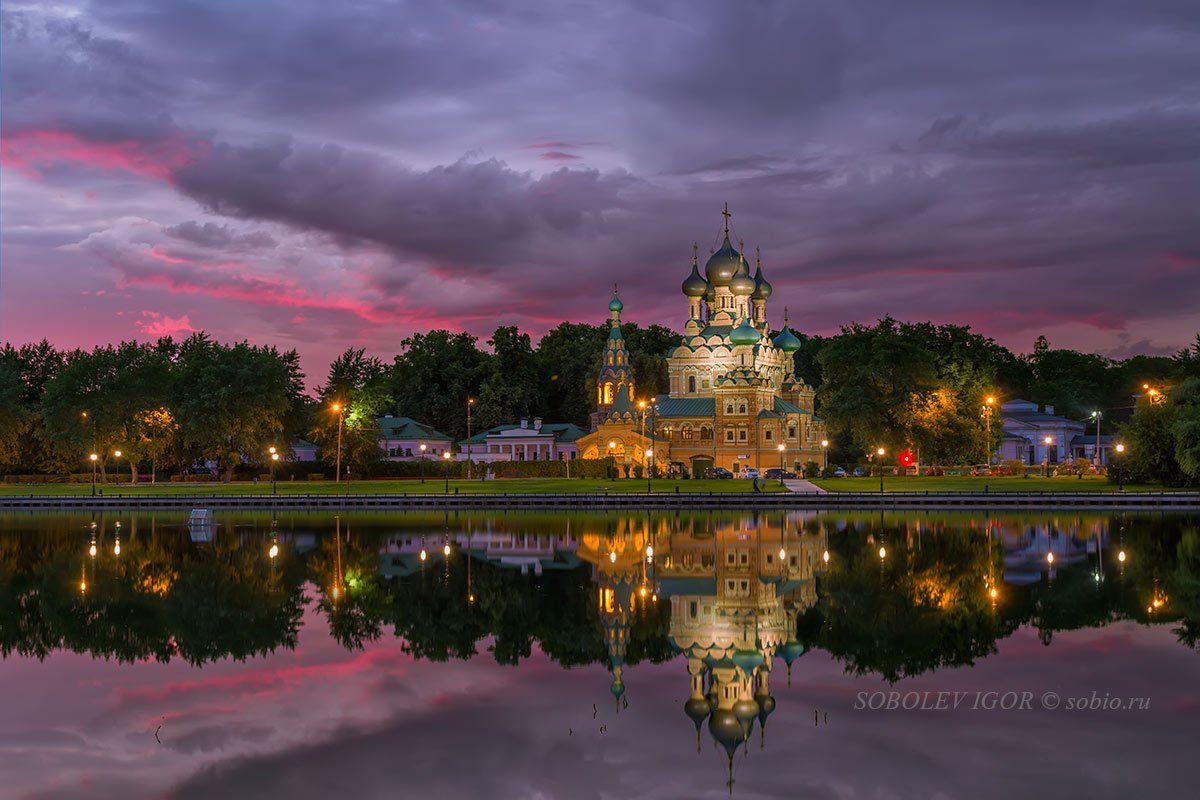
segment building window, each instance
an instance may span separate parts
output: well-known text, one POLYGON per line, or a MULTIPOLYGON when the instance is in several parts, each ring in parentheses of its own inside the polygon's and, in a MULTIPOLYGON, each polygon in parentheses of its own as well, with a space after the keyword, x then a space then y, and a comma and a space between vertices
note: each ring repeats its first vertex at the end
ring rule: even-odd
POLYGON ((681 437, 685 440, 691 440, 693 437, 693 433, 692 428, 688 425, 686 425, 681 428, 681 437))
POLYGON ((700 430, 700 439, 703 441, 710 441, 712 438, 712 428, 707 426, 702 426, 700 430))
POLYGON ((696 378, 694 375, 690 375, 687 380, 688 384, 688 393, 694 393, 697 391, 696 384, 696 378))
POLYGON ((764 441, 771 441, 773 432, 769 429, 764 431, 764 441))
POLYGON ((734 406, 731 402, 726 405, 726 414, 731 416, 734 412, 734 406))
POLYGON ((746 414, 747 412, 747 406, 745 403, 741 403, 739 407, 739 414, 746 414))
POLYGON ((794 425, 789 427, 788 431, 788 435, 790 439, 795 439, 797 435, 797 430, 794 425))
POLYGON ((738 437, 739 441, 747 441, 747 432, 745 428, 738 430, 738 437))
POLYGON ((726 431, 726 438, 725 436, 727 442, 734 442, 734 432, 731 428, 726 431))

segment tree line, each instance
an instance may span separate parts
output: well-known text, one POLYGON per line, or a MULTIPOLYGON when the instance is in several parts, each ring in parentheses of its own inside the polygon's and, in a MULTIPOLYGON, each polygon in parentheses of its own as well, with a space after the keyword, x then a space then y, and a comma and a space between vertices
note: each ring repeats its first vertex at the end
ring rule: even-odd
MULTIPOLYGON (((365 470, 380 456, 376 418, 388 413, 413 418, 458 440, 466 436, 468 399, 473 433, 527 416, 586 426, 594 404, 594 388, 608 325, 563 322, 536 341, 513 326, 500 326, 485 342, 470 334, 438 330, 408 336, 390 362, 350 347, 329 365, 323 381, 307 394, 297 352, 239 342, 223 344, 200 332, 185 339, 61 350, 45 342, 0 348, 0 467, 9 472, 65 473, 87 471, 87 454, 95 452, 103 475, 120 449, 122 468, 186 470, 204 462, 217 464, 228 477, 242 463, 266 465, 268 446, 286 447, 297 437, 309 438, 331 454, 342 412, 343 463, 365 470)), ((1017 397, 1054 405, 1056 413, 1081 420, 1100 410, 1104 433, 1128 425, 1131 476, 1171 482, 1200 480, 1200 389, 1190 389, 1189 379, 1200 379, 1200 340, 1174 355, 1116 359, 1050 346, 1042 336, 1029 354, 1017 354, 965 326, 899 322, 887 316, 873 325, 851 324, 832 337, 804 336, 794 361, 797 374, 817 390, 817 413, 827 421, 833 440, 832 463, 851 463, 882 445, 891 453, 914 447, 924 463, 962 464, 980 461, 1000 440, 998 416, 988 426, 981 409, 988 395, 1000 402, 1017 397), (1137 417, 1136 397, 1145 383, 1160 387, 1162 407, 1137 417)), ((667 392, 667 352, 681 341, 678 333, 662 326, 622 327, 640 397, 667 392)))

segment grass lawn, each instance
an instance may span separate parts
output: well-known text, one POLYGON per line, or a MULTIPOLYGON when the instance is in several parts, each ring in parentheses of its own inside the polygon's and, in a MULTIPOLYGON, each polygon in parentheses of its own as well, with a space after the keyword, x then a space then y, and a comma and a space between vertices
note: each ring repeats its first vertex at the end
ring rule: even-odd
MULTIPOLYGON (((982 477, 960 476, 924 477, 884 477, 884 487, 887 492, 983 492, 986 485, 988 492, 1116 492, 1117 485, 1100 476, 1079 478, 1072 476, 1050 477, 982 477)), ((877 492, 879 488, 878 476, 866 478, 847 478, 817 479, 812 482, 830 492, 877 492)), ((1162 491, 1164 487, 1126 484, 1125 492, 1148 491, 1162 491)))
MULTIPOLYGON (((488 481, 451 480, 449 490, 467 494, 608 492, 619 493, 645 493, 646 480, 624 479, 613 481, 590 479, 499 479, 488 481)), ((424 484, 416 479, 357 480, 340 486, 331 481, 279 481, 278 488, 279 495, 332 494, 338 493, 367 494, 423 493, 438 494, 445 492, 445 481, 429 477, 424 484)), ((107 495, 259 495, 272 493, 269 482, 205 483, 109 484, 99 488, 107 495)), ((652 490, 661 493, 685 492, 752 492, 752 482, 747 480, 677 480, 657 479, 652 482, 652 490)), ((91 484, 45 484, 0 484, 0 495, 86 495, 91 493, 91 484)), ((778 482, 759 481, 764 492, 781 492, 778 482)))

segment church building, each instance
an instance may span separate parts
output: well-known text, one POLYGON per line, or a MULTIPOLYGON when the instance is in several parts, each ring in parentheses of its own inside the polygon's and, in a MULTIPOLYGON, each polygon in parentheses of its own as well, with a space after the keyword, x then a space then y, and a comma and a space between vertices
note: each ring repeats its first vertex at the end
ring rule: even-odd
POLYGON ((637 400, 630 362, 621 330, 622 302, 615 291, 609 305, 610 328, 597 387, 597 411, 593 416, 593 431, 577 442, 583 458, 611 457, 627 471, 637 464, 701 478, 708 467, 723 467, 737 474, 751 467, 764 471, 777 466, 794 470, 806 462, 822 460, 822 441, 828 437, 823 422, 814 415, 814 391, 795 375, 793 355, 802 344, 789 328, 785 310, 783 328, 771 338, 766 305, 773 291, 757 258, 753 276, 744 255, 731 245, 727 207, 723 245, 708 260, 701 275, 696 255, 681 288, 688 305, 682 341, 668 353, 669 394, 637 400))

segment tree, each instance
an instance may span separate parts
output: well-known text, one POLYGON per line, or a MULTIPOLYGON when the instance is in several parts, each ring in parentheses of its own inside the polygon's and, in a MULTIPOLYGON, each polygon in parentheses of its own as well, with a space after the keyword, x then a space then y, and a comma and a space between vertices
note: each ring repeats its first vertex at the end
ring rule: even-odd
POLYGON ((488 364, 488 355, 478 350, 476 337, 463 333, 454 333, 444 330, 435 330, 425 334, 415 334, 401 342, 402 352, 395 356, 391 371, 391 392, 397 413, 408 416, 456 438, 466 436, 466 405, 469 397, 478 395, 488 364))
POLYGON ((601 355, 607 334, 607 326, 564 322, 550 331, 539 341, 536 354, 543 390, 541 394, 539 409, 542 416, 555 422, 569 422, 585 426, 591 412, 595 409, 595 383, 599 370, 601 355))
POLYGON ((903 335, 900 325, 888 316, 870 328, 857 323, 843 328, 841 335, 830 340, 818 355, 825 379, 819 395, 819 411, 835 434, 849 435, 861 451, 873 451, 876 446, 884 444, 890 451, 909 443, 914 426, 913 396, 922 397, 937 389, 938 380, 933 357, 924 347, 903 335))
POLYGON ((30 429, 34 414, 26 408, 22 400, 22 386, 19 374, 10 364, 0 359, 0 468, 21 464, 25 450, 23 443, 30 429))
POLYGON ((186 339, 179 349, 178 378, 175 382, 175 405, 185 452, 214 461, 225 471, 226 480, 232 480, 233 470, 244 458, 257 462, 281 434, 296 431, 302 406, 303 376, 296 351, 281 353, 273 347, 250 346, 246 341, 227 346, 215 343, 201 332, 186 339))
POLYGON ((341 406, 342 438, 342 463, 363 470, 380 459, 378 417, 391 406, 390 377, 380 359, 366 357, 364 349, 349 348, 331 363, 325 384, 318 389, 319 403, 316 409, 310 434, 325 454, 336 454, 338 435, 338 413, 330 412, 334 402, 341 406))
POLYGON ((538 394, 537 365, 529 335, 519 332, 515 326, 498 327, 488 342, 493 351, 486 377, 481 387, 477 407, 479 429, 511 422, 523 416, 529 416, 536 406, 538 394))

